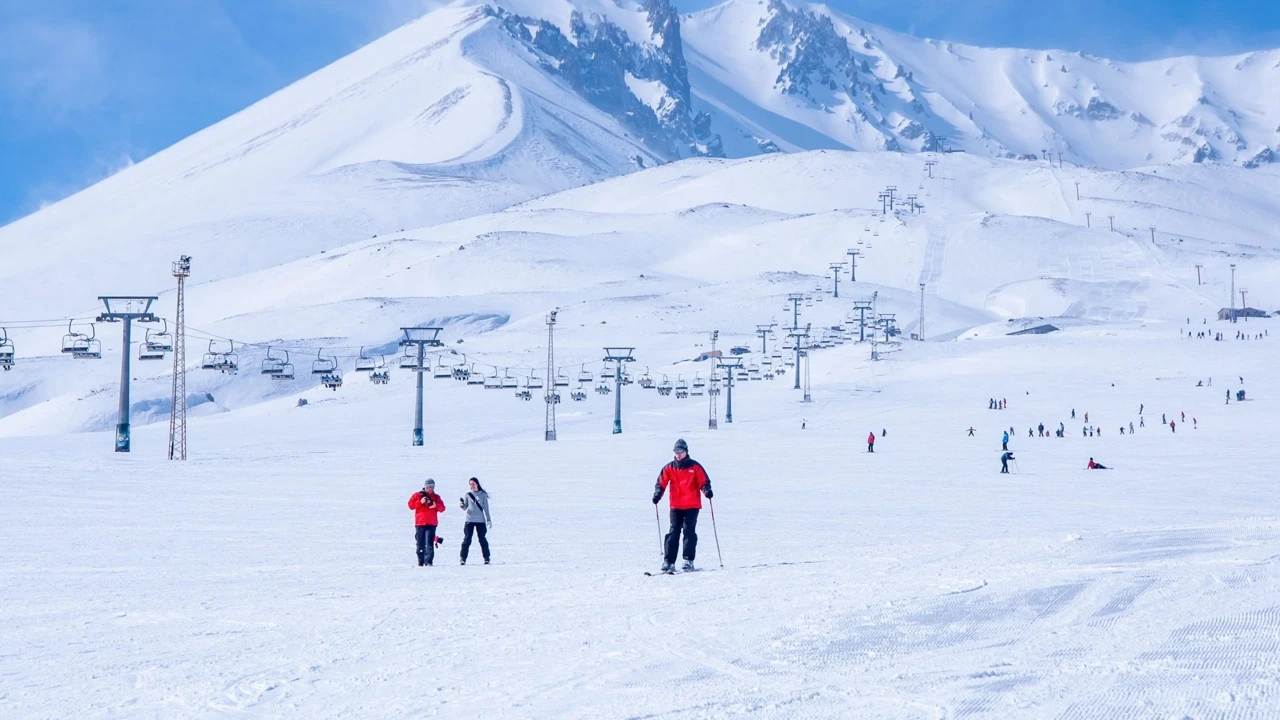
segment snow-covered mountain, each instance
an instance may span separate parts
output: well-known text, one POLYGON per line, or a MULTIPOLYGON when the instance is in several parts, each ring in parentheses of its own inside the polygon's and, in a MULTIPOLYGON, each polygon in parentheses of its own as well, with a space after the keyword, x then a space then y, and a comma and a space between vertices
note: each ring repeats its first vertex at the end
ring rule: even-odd
POLYGON ((696 106, 708 111, 729 155, 823 147, 901 151, 944 148, 1005 157, 1060 153, 1067 162, 1114 169, 1178 162, 1216 162, 1252 166, 1273 161, 1280 150, 1280 50, 1217 58, 1179 57, 1139 63, 1116 62, 1064 50, 991 49, 912 37, 880 28, 818 5, 781 0, 729 0, 712 9, 684 16, 682 25, 696 106))

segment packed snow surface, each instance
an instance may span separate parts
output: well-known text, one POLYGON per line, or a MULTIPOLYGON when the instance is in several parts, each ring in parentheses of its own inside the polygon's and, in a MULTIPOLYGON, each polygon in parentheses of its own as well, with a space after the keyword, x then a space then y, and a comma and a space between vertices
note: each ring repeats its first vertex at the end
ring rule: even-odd
POLYGON ((242 412, 193 420, 189 463, 166 463, 162 427, 140 428, 131 455, 113 455, 105 433, 0 440, 6 502, 1 505, 0 713, 7 717, 380 717, 1267 718, 1280 713, 1275 664, 1280 525, 1273 489, 1274 340, 1212 342, 1134 328, 1095 328, 1041 337, 998 337, 911 347, 873 366, 852 346, 813 364, 813 404, 802 404, 789 379, 735 388, 733 423, 706 430, 706 401, 663 399, 634 385, 624 390, 624 434, 611 436, 611 401, 561 404, 557 443, 542 441, 542 407, 444 380, 428 380, 427 448, 410 449, 411 378, 399 373, 386 388, 355 381, 337 394, 318 389, 242 412), (659 563, 651 486, 676 437, 684 437, 713 480, 715 521, 705 508, 699 521, 698 574, 646 577, 659 563), (474 474, 493 498, 493 565, 456 564, 463 517, 455 502, 474 474), (430 476, 451 506, 441 517, 442 546, 431 569, 415 567, 409 497, 430 476), (1016 472, 997 474, 1000 434, 1012 425, 1016 472), (1067 424, 1066 438, 1026 438, 1027 426, 1067 424), (1223 403, 1242 375, 1252 401, 1223 403), (986 410, 990 397, 1008 398, 1007 411, 986 410), (1083 413, 1102 434, 1082 438, 1083 413), (867 432, 878 435, 875 454, 864 452, 867 432), (1084 471, 1090 456, 1114 469, 1084 471))

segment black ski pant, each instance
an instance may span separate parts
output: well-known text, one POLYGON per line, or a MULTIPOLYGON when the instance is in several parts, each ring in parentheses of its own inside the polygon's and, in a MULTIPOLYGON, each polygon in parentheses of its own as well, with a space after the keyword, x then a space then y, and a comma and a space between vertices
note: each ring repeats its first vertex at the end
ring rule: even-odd
POLYGON ((1001 473, 1005 474, 1009 473, 1007 461, 1002 461, 1002 468, 1001 473))
POLYGON ((1007 441, 1003 442, 1002 443, 1002 449, 1003 451, 1007 451, 1008 449, 1007 445, 1007 441))
POLYGON ((415 526, 415 536, 417 557, 419 565, 429 565, 433 563, 435 547, 436 530, 436 526, 431 525, 415 526))
POLYGON ((696 526, 699 509, 670 509, 669 530, 665 539, 665 554, 664 559, 667 564, 675 563, 679 547, 681 531, 684 535, 684 540, 682 557, 689 562, 694 561, 696 552, 697 541, 696 526))
POLYGON ((463 563, 467 560, 472 539, 473 532, 477 535, 483 558, 487 563, 490 559, 490 550, 486 536, 487 528, 484 522, 466 522, 464 528, 464 538, 461 547, 460 556, 463 563))
POLYGON ((868 452, 873 454, 874 450, 874 443, 869 443, 868 446, 868 452))

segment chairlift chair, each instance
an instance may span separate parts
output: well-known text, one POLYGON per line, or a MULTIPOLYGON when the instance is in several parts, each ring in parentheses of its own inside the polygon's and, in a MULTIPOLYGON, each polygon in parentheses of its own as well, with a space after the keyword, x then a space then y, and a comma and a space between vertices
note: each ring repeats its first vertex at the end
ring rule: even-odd
POLYGON ((587 400, 587 394, 583 386, 580 385, 575 389, 571 391, 570 396, 573 401, 580 402, 587 400))
POLYGON ((582 384, 593 384, 595 379, 591 371, 586 371, 584 365, 583 368, 578 375, 578 382, 582 384))
POLYGON ((536 372, 532 372, 528 379, 526 384, 529 389, 533 390, 538 389, 542 389, 544 385, 543 379, 539 377, 536 372))
POLYGON ((554 378, 554 387, 560 388, 561 387, 568 387, 570 384, 570 380, 567 375, 557 372, 554 378))
POLYGON ((283 360, 272 355, 272 351, 270 346, 268 346, 266 355, 261 364, 260 374, 273 376, 279 374, 287 360, 287 351, 286 354, 286 359, 283 360))
POLYGON ((322 375, 321 380, 323 386, 328 389, 335 391, 341 387, 343 382, 343 377, 341 371, 335 367, 331 372, 322 375))
POLYGON ((665 396, 671 395, 673 389, 673 385, 666 375, 664 375, 662 381, 657 386, 658 395, 665 396))
POLYGON ((483 375, 485 374, 472 371, 468 371, 464 381, 471 386, 482 386, 487 387, 487 378, 483 375))
POLYGON ((7 371, 13 367, 15 360, 15 348, 13 342, 7 337, 7 330, 0 328, 0 369, 7 371))
POLYGON ((286 361, 281 365, 278 373, 272 374, 273 379, 282 381, 287 380, 293 380, 295 377, 295 369, 293 364, 288 361, 286 356, 286 361))
POLYGON ((69 354, 73 354, 84 349, 88 346, 89 337, 83 333, 75 332, 72 327, 73 321, 68 321, 68 333, 63 336, 62 343, 61 352, 69 354))
POLYGON ((226 353, 222 354, 222 361, 220 369, 223 373, 236 374, 238 370, 238 355, 235 351, 234 341, 228 341, 230 345, 230 350, 226 353))
POLYGON ((372 372, 377 369, 377 363, 375 359, 365 355, 363 345, 360 349, 360 354, 355 363, 355 372, 372 372))
POLYGON ((655 385, 653 378, 650 376, 648 367, 646 365, 645 373, 640 377, 639 382, 641 388, 648 389, 652 389, 655 385))
POLYGON ((498 390, 503 389, 503 377, 496 375, 485 379, 483 385, 485 390, 498 390))
POLYGON ((400 369, 407 370, 415 370, 418 366, 418 362, 416 352, 412 347, 407 347, 405 353, 400 356, 398 363, 400 369))
POLYGON ((337 369, 337 362, 335 358, 326 358, 322 356, 322 350, 317 350, 317 359, 313 361, 312 374, 317 375, 332 375, 337 369))
POLYGON ((150 329, 147 329, 143 346, 149 355, 153 355, 158 353, 160 358, 163 358, 164 354, 173 351, 172 337, 167 329, 167 320, 160 318, 164 328, 159 332, 154 332, 150 329))
POLYGON ((677 391, 682 390, 689 390, 689 383, 681 377, 677 377, 676 389, 677 391))
POLYGON ((165 353, 151 349, 148 344, 145 342, 139 345, 138 354, 138 361, 148 361, 163 360, 165 357, 165 353))
POLYGON ((700 377, 700 375, 695 375, 692 385, 695 390, 702 389, 706 388, 706 380, 700 377))
POLYGON ((442 361, 438 361, 433 370, 433 378, 438 379, 452 379, 455 375, 456 368, 444 365, 442 361))
POLYGON ((602 379, 595 389, 598 394, 603 395, 607 395, 611 394, 612 390, 609 384, 602 379))
POLYGON ((514 389, 520 386, 517 378, 506 373, 501 380, 503 389, 514 389))
POLYGON ((601 379, 615 379, 616 371, 614 367, 606 364, 602 369, 600 375, 601 379))
POLYGON ((379 369, 370 373, 370 381, 375 384, 382 385, 389 384, 390 378, 390 374, 388 370, 384 369, 379 369))

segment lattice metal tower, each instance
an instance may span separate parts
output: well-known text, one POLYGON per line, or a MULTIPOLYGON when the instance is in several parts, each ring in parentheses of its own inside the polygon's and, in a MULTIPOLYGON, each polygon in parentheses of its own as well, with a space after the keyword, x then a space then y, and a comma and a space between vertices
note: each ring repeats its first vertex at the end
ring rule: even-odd
POLYGON ((169 434, 169 460, 187 460, 186 366, 185 355, 185 279, 191 274, 190 257, 185 255, 172 264, 172 274, 177 280, 176 312, 174 338, 174 365, 172 389, 172 399, 169 434))
POLYGON ((558 310, 551 312, 547 319, 548 337, 547 371, 545 384, 546 390, 544 398, 546 404, 545 423, 545 441, 556 441, 555 401, 557 394, 555 383, 554 344, 554 331, 558 310))
MULTIPOLYGON (((709 416, 708 429, 714 430, 718 428, 717 411, 717 400, 719 393, 719 389, 716 384, 714 369, 708 382, 709 412, 709 416)), ((718 339, 718 330, 712 332, 711 342, 712 352, 714 353, 718 339)), ((712 354, 711 358, 714 363, 716 360, 712 354)))
MULTIPOLYGON (((808 403, 812 401, 810 389, 810 363, 811 353, 806 343, 806 348, 802 355, 804 362, 804 371, 803 394, 802 402, 808 403)), ((805 337, 807 341, 809 328, 807 325, 805 337)))

